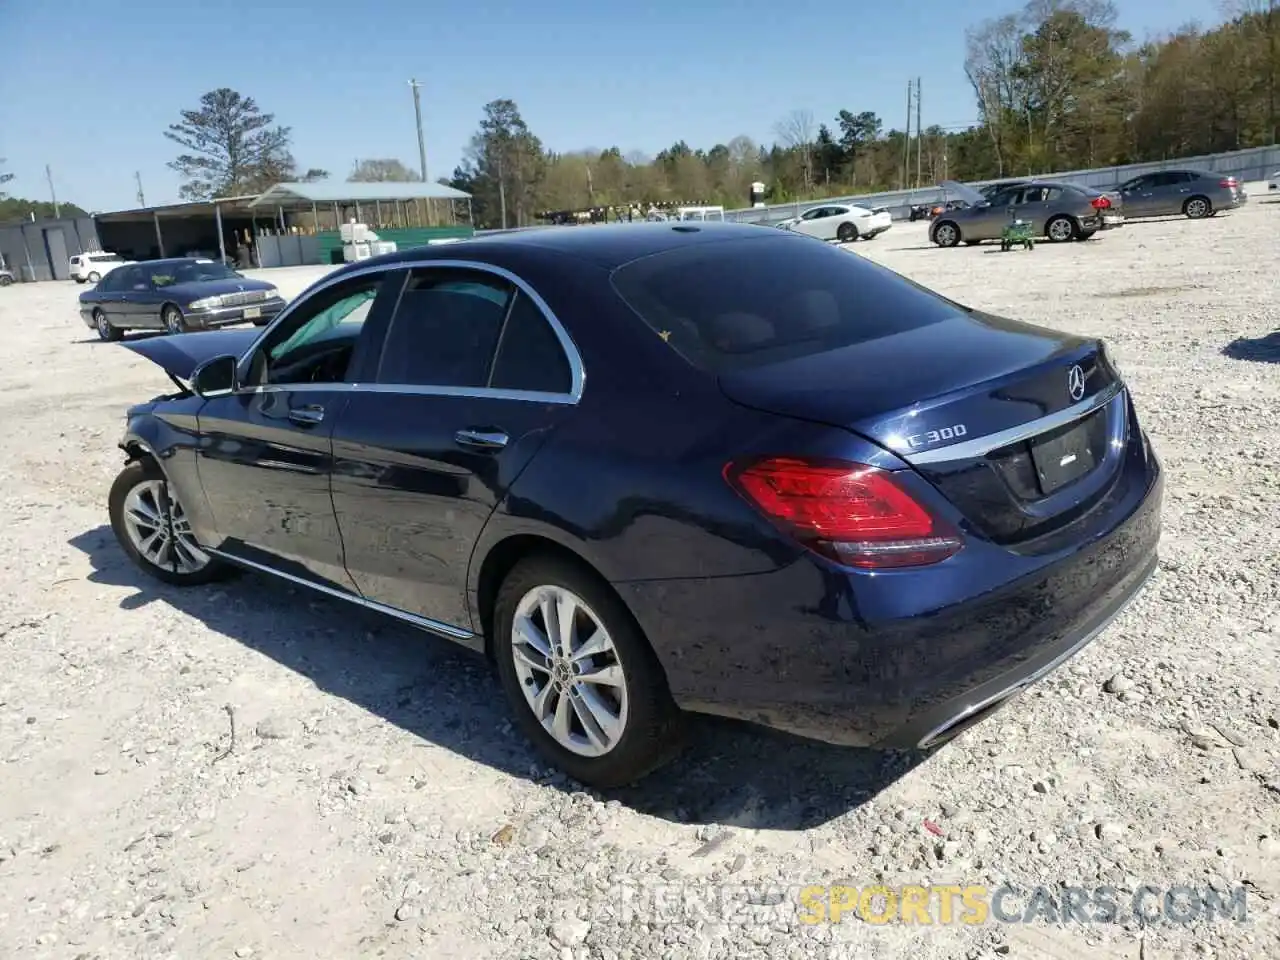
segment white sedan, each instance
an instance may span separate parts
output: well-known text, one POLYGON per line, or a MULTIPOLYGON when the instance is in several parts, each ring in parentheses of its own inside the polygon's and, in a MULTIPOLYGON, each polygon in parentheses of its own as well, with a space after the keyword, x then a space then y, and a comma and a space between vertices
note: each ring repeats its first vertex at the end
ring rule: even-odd
POLYGON ((821 239, 848 242, 858 239, 871 239, 889 229, 891 225, 891 216, 887 211, 870 209, 856 205, 846 204, 829 204, 807 210, 801 216, 778 223, 780 227, 821 239))

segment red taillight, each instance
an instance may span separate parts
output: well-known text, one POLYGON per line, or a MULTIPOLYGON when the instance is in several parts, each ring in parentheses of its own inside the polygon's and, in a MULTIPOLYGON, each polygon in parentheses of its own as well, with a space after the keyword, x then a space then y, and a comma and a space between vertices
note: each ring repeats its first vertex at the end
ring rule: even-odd
POLYGON ((956 531, 933 515, 896 482, 890 472, 861 464, 776 457, 745 463, 729 463, 723 476, 736 491, 780 527, 812 549, 840 563, 867 569, 913 566, 935 563, 955 554, 964 544, 956 531))
POLYGON ((1100 210, 1111 208, 1112 204, 1110 198, 1106 196, 1100 196, 1093 199, 1091 202, 1092 208, 1100 210))
POLYGON ((1232 189, 1236 188, 1239 182, 1233 177, 1223 179, 1219 182, 1219 186, 1232 189))

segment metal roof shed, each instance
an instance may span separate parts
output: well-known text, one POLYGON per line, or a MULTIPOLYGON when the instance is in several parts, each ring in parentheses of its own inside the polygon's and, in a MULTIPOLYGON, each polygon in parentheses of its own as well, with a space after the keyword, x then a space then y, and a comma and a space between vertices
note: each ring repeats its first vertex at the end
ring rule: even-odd
POLYGON ((399 207, 403 204, 413 203, 421 219, 419 201, 426 201, 430 217, 433 201, 448 201, 449 222, 456 222, 453 203, 464 199, 467 204, 467 221, 471 221, 471 195, 443 184, 428 182, 318 182, 291 182, 276 184, 249 203, 253 209, 275 209, 277 215, 284 210, 309 210, 318 221, 320 206, 331 207, 334 215, 334 230, 341 226, 343 208, 353 207, 356 220, 363 221, 360 206, 373 204, 377 210, 376 219, 381 220, 381 206, 385 203, 399 207))

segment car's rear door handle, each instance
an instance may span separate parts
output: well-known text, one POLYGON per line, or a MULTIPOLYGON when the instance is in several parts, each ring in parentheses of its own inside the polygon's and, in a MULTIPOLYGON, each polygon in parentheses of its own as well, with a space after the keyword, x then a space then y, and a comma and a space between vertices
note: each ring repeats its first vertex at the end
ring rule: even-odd
POLYGON ((455 442, 462 446, 483 450, 500 450, 507 445, 509 438, 505 432, 495 429, 466 428, 459 430, 455 433, 455 442))
POLYGON ((290 410, 288 416, 292 422, 302 425, 313 425, 322 422, 324 418, 324 408, 317 405, 310 405, 290 410))

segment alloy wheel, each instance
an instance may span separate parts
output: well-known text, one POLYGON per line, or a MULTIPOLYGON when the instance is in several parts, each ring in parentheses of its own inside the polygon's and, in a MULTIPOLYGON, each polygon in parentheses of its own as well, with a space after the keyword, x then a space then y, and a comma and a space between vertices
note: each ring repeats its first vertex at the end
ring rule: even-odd
POLYGON ((1205 216, 1208 210, 1208 204, 1202 199, 1197 198, 1188 202, 1186 208, 1186 214, 1192 218, 1201 218, 1205 216))
POLYGON ((154 566, 178 574, 194 574, 204 569, 211 559, 197 543, 191 530, 189 519, 178 500, 172 496, 167 483, 161 480, 148 479, 133 487, 125 497, 123 515, 125 531, 132 545, 141 557, 154 566))
POLYGON ((601 620, 579 596, 560 586, 539 586, 527 592, 515 608, 510 645, 516 674, 528 705, 544 730, 564 749, 583 757, 600 757, 615 747, 628 726, 628 695, 623 666, 610 635, 601 620))
POLYGON ((1054 220, 1049 226, 1049 235, 1051 240, 1058 242, 1069 240, 1072 236, 1073 232, 1073 226, 1070 221, 1064 218, 1060 218, 1054 220))
POLYGON ((108 340, 111 338, 112 328, 105 314, 100 311, 95 315, 95 323, 98 334, 102 340, 108 340))
POLYGON ((943 246, 952 246, 956 241, 956 235, 955 228, 949 224, 941 224, 935 232, 935 242, 943 246))
POLYGON ((180 334, 184 332, 184 327, 181 313, 177 310, 171 307, 165 311, 163 320, 167 331, 171 334, 180 334))

